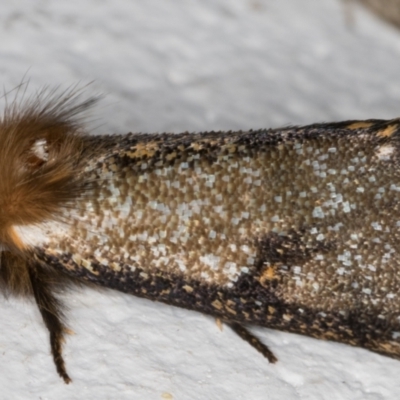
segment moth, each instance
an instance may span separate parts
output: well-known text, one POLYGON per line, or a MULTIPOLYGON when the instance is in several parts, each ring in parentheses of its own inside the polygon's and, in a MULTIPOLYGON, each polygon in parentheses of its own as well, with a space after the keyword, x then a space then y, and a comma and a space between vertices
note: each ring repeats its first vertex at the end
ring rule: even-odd
POLYGON ((272 352, 243 326, 253 324, 358 346, 395 358, 400 358, 400 120, 366 120, 252 131, 161 134, 90 135, 85 131, 80 116, 96 99, 81 100, 73 91, 43 94, 29 101, 9 104, 0 123, 0 277, 3 293, 35 299, 49 333, 51 350, 57 370, 66 383, 70 381, 62 356, 62 342, 67 329, 62 305, 57 295, 60 288, 83 284, 96 285, 208 314, 224 321, 272 362, 277 361, 272 352))

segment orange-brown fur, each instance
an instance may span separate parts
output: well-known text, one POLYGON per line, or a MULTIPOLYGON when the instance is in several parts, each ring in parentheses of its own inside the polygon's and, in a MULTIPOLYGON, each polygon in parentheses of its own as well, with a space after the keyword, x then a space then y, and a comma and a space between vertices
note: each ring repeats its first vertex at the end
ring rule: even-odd
POLYGON ((84 145, 85 138, 78 116, 96 101, 94 97, 79 103, 79 94, 72 89, 59 94, 55 91, 50 92, 42 91, 36 98, 20 103, 14 102, 6 108, 4 115, 0 122, 0 242, 2 247, 0 254, 0 284, 5 294, 27 296, 35 299, 50 334, 51 348, 58 372, 67 384, 70 380, 65 369, 61 353, 62 341, 66 328, 63 322, 62 306, 53 293, 60 287, 70 283, 70 279, 38 262, 16 232, 15 226, 33 225, 60 218, 61 211, 70 202, 86 190, 88 183, 82 181, 80 171, 91 155, 84 145), (35 144, 42 142, 46 155, 35 153, 35 144))
POLYGON ((49 98, 43 105, 40 98, 20 108, 15 105, 8 107, 3 118, 0 123, 0 169, 2 173, 0 184, 0 240, 2 244, 14 249, 23 250, 13 229, 13 225, 27 225, 35 224, 58 217, 61 208, 65 206, 82 191, 84 183, 79 181, 79 172, 86 158, 83 148, 83 140, 80 130, 80 126, 73 119, 74 115, 90 106, 93 99, 79 105, 74 104, 74 96, 72 92, 68 98, 49 98), (47 143, 48 160, 44 162, 32 153, 32 148, 38 140, 43 140, 47 143))

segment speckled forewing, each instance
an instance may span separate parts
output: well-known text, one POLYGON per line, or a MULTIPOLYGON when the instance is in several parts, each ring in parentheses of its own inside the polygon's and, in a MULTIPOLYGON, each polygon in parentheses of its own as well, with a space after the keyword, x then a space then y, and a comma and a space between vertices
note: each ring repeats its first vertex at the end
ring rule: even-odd
POLYGON ((135 135, 98 137, 92 140, 108 142, 107 148, 85 171, 93 189, 82 196, 64 216, 67 223, 58 230, 47 231, 47 240, 37 248, 38 256, 70 274, 127 292, 231 319, 347 342, 390 355, 400 356, 400 304, 398 297, 400 286, 400 263, 399 246, 400 218, 399 127, 396 121, 351 122, 267 131, 167 135, 135 135))

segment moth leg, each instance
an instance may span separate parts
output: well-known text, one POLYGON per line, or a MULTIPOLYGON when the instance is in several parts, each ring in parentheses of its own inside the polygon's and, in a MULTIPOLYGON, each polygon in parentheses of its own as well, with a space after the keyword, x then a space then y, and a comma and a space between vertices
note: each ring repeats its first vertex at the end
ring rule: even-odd
POLYGON ((62 345, 64 341, 64 333, 68 331, 62 321, 62 306, 60 302, 53 294, 51 290, 51 276, 43 270, 42 266, 34 266, 28 269, 29 271, 32 289, 37 305, 50 335, 50 344, 54 362, 58 373, 65 383, 70 384, 71 380, 66 371, 65 365, 62 354, 62 345))
POLYGON ((261 353, 265 357, 267 358, 270 363, 276 363, 277 359, 271 350, 256 337, 244 327, 240 324, 235 322, 230 322, 226 324, 228 324, 235 333, 261 353))

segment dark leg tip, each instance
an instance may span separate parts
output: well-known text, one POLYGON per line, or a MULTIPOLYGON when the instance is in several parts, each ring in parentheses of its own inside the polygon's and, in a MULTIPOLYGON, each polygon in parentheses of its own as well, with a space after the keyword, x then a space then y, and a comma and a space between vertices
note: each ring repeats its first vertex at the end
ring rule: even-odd
POLYGON ((228 323, 228 324, 234 332, 240 336, 241 338, 247 342, 258 351, 266 358, 267 358, 270 363, 276 363, 278 360, 271 350, 256 337, 240 324, 235 322, 228 323))
POLYGON ((66 373, 65 375, 61 375, 62 378, 66 384, 68 384, 72 382, 72 381, 68 375, 66 373))

